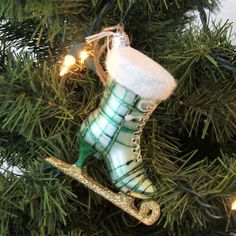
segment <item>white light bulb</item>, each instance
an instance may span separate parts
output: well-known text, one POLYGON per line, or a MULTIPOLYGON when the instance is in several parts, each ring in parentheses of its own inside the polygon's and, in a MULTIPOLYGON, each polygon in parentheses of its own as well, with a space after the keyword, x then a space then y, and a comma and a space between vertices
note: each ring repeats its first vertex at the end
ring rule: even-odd
POLYGON ((65 66, 63 67, 69 67, 75 64, 76 62, 75 56, 74 58, 72 55, 66 55, 64 59, 63 65, 65 66))
POLYGON ((72 55, 66 55, 63 62, 62 67, 60 71, 60 76, 62 76, 69 72, 70 67, 72 67, 76 62, 75 56, 74 58, 72 55))
POLYGON ((231 208, 232 210, 236 210, 236 198, 232 203, 231 208))
POLYGON ((84 50, 80 52, 80 56, 79 56, 81 63, 84 63, 85 60, 89 55, 87 51, 84 50))
POLYGON ((69 68, 67 67, 62 67, 61 71, 60 69, 60 74, 58 75, 62 76, 66 74, 67 72, 68 74, 69 68))

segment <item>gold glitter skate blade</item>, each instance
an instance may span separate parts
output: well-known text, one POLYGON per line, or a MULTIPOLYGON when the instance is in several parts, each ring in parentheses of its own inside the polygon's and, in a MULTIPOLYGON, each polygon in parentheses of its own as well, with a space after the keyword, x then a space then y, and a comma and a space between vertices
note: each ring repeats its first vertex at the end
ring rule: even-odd
POLYGON ((87 174, 85 169, 81 169, 73 165, 64 162, 56 158, 52 157, 47 157, 49 158, 44 159, 49 163, 63 172, 67 175, 77 180, 84 185, 121 209, 143 223, 147 225, 151 225, 155 223, 159 219, 160 215, 160 208, 157 202, 153 200, 145 200, 141 202, 139 209, 135 206, 134 202, 135 198, 128 196, 123 193, 115 193, 110 190, 102 185, 98 183, 94 180, 87 174))

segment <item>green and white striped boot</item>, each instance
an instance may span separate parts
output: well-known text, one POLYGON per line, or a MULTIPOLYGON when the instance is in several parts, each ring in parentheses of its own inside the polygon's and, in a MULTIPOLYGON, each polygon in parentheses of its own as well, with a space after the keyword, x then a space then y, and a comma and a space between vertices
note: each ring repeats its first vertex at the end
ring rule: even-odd
POLYGON ((140 140, 143 129, 150 116, 160 102, 170 96, 175 87, 175 82, 173 78, 165 69, 148 57, 136 50, 130 47, 127 41, 127 37, 123 40, 121 35, 113 35, 113 41, 112 48, 108 51, 106 63, 109 78, 99 107, 88 116, 81 126, 81 137, 79 149, 79 157, 76 166, 82 168, 87 158, 92 155, 96 157, 100 157, 104 160, 110 178, 115 186, 121 191, 136 198, 145 199, 150 198, 156 193, 156 188, 148 178, 145 173, 140 148, 140 140))

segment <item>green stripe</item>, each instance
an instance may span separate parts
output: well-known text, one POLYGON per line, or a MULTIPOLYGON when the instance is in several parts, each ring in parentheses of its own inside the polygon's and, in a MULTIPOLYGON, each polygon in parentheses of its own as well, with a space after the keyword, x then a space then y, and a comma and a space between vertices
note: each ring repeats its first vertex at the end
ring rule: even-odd
MULTIPOLYGON (((145 193, 147 189, 151 186, 155 187, 154 186, 153 184, 149 184, 142 192, 143 193, 145 193)), ((147 193, 148 193, 148 192, 147 191, 147 193)))
POLYGON ((116 184, 117 183, 121 181, 132 174, 142 169, 144 167, 142 165, 138 165, 138 166, 132 169, 122 176, 120 177, 117 178, 119 179, 114 180, 116 184))
POLYGON ((108 170, 109 173, 114 171, 126 165, 130 165, 126 163, 130 162, 130 164, 134 161, 136 160, 131 160, 127 162, 121 165, 120 165, 117 167, 113 169, 108 170))
MULTIPOLYGON (((120 124, 121 123, 117 123, 113 120, 111 118, 103 109, 102 107, 101 109, 101 113, 105 119, 108 119, 110 123, 111 123, 116 126, 119 126, 120 124)), ((123 119, 125 119, 123 117, 117 114, 119 116, 123 119)), ((114 111, 113 113, 115 113, 114 111)))
MULTIPOLYGON (((142 173, 140 173, 138 174, 131 179, 127 182, 125 184, 122 180, 121 183, 124 183, 124 185, 129 186, 131 185, 127 185, 135 179, 144 174, 142 173)), ((119 181, 116 183, 121 182, 119 181)))
POLYGON ((136 184, 132 189, 133 190, 138 191, 136 192, 142 193, 142 191, 137 189, 143 184, 143 183, 147 178, 148 177, 144 175, 143 179, 136 184))

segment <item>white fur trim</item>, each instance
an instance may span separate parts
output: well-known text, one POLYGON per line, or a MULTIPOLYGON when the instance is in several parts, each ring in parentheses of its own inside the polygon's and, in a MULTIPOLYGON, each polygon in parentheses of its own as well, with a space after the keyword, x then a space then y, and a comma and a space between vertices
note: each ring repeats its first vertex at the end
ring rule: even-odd
POLYGON ((145 99, 158 100, 164 100, 168 98, 172 93, 176 86, 176 83, 174 79, 171 74, 167 71, 160 65, 148 57, 137 50, 131 47, 120 47, 118 48, 114 48, 108 51, 106 62, 107 71, 110 76, 119 83, 127 88, 136 94, 145 99))

